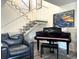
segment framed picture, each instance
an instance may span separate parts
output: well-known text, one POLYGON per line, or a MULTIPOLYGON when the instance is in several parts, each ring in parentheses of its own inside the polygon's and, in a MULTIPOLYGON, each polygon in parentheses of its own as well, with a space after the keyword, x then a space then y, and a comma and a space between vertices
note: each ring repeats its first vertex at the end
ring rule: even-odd
POLYGON ((60 27, 58 28, 65 27, 74 27, 74 20, 75 22, 74 14, 74 10, 72 10, 68 11, 59 13, 53 15, 53 18, 54 22, 53 20, 54 27, 60 27))

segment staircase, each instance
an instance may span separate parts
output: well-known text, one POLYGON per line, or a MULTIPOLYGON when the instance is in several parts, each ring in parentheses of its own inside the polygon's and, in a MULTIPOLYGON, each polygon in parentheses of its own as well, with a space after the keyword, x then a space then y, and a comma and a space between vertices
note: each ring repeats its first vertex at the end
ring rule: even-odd
MULTIPOLYGON (((37 20, 31 21, 32 20, 28 17, 28 13, 32 11, 32 10, 36 8, 32 7, 31 8, 32 4, 29 4, 33 1, 28 0, 28 3, 27 0, 26 1, 24 0, 7 0, 7 2, 6 2, 9 7, 10 5, 10 7, 15 9, 21 13, 22 15, 23 16, 28 20, 30 21, 27 23, 25 24, 27 25, 25 25, 20 28, 19 27, 19 32, 23 34, 28 33, 33 30, 36 26, 39 26, 40 22, 36 21, 37 20)), ((38 8, 36 5, 37 9, 36 10, 40 9, 41 7, 38 8)), ((43 24, 44 22, 40 23, 43 24)), ((39 2, 38 5, 40 5, 39 2)), ((40 0, 40 1, 41 1, 42 0, 40 0)), ((45 22, 45 23, 46 23, 47 22, 45 22)))
POLYGON ((8 5, 15 8, 16 9, 29 20, 31 19, 27 17, 29 16, 27 15, 29 12, 29 6, 26 6, 23 1, 19 0, 20 1, 14 0, 16 1, 12 0, 8 0, 7 3, 8 5), (18 3, 18 4, 17 5, 17 3, 18 3), (20 4, 20 5, 19 6, 19 4, 20 4))
MULTIPOLYGON (((47 23, 47 21, 43 21, 35 20, 33 21, 31 21, 24 26, 22 27, 24 28, 20 28, 20 33, 25 34, 26 34, 26 35, 30 33, 34 30, 36 30, 36 28, 37 28, 45 27, 47 23), (40 26, 41 27, 39 27, 39 26, 40 26)), ((39 31, 39 30, 38 29, 38 31, 39 31)))

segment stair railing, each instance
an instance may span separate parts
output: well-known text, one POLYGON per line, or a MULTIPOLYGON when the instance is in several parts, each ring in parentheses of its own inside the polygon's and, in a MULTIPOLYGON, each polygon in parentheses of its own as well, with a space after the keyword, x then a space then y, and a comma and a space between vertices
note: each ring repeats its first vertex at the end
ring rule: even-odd
MULTIPOLYGON (((13 0, 8 0, 8 2, 10 2, 12 6, 14 6, 18 11, 19 9, 19 12, 23 14, 29 21, 31 19, 29 18, 28 17, 27 13, 29 13, 29 11, 27 12, 23 11, 28 9, 21 8, 17 6, 13 0)), ((27 8, 28 8, 28 7, 27 6, 27 8)))

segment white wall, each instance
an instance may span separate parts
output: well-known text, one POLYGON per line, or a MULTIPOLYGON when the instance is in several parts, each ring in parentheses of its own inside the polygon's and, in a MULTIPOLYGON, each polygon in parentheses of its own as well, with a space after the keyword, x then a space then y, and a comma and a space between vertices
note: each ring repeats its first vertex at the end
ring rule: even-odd
POLYGON ((1 32, 13 32, 18 31, 19 27, 25 24, 26 20, 20 15, 22 14, 17 11, 19 10, 14 9, 14 8, 7 5, 7 2, 5 5, 1 7, 1 32), (8 23, 9 23, 9 24, 8 25, 8 23))
POLYGON ((76 2, 74 2, 61 6, 60 7, 62 8, 62 12, 65 11, 71 10, 74 9, 75 11, 75 16, 74 14, 75 18, 75 27, 68 28, 65 30, 63 31, 67 31, 71 33, 71 45, 70 43, 71 47, 70 45, 70 50, 75 51, 76 51, 77 47, 76 45, 77 41, 77 16, 76 18, 77 9, 76 11, 77 7, 76 8, 77 4, 76 2))
POLYGON ((61 9, 60 7, 53 4, 49 3, 45 1, 44 0, 42 4, 43 6, 41 9, 37 10, 37 20, 44 20, 48 21, 48 27, 51 26, 53 26, 53 14, 58 12, 62 10, 61 9))
POLYGON ((59 6, 65 11, 75 9, 76 11, 77 6, 76 8, 77 2, 73 2, 62 6, 59 6))
POLYGON ((14 6, 7 4, 7 3, 6 1, 5 6, 4 4, 1 8, 1 31, 2 33, 7 32, 19 32, 19 29, 23 27, 21 26, 23 26, 27 23, 32 20, 36 20, 36 10, 33 10, 28 13, 28 16, 30 20, 28 20, 25 16, 21 16, 24 15, 18 11, 20 10, 17 10, 14 6))
POLYGON ((71 33, 73 33, 74 35, 71 36, 73 37, 72 40, 75 40, 77 38, 75 36, 76 35, 76 31, 77 31, 77 26, 76 26, 77 25, 77 17, 76 17, 77 8, 76 8, 76 5, 77 3, 76 2, 72 2, 72 3, 67 4, 63 6, 60 6, 62 8, 62 13, 63 11, 71 10, 74 9, 75 10, 75 15, 74 16, 75 16, 75 19, 74 20, 75 20, 75 27, 67 28, 67 31, 71 32, 71 33), (73 37, 74 36, 74 37, 73 37), (75 37, 75 38, 74 37, 75 37), (73 39, 74 38, 74 39, 73 39))
MULTIPOLYGON (((44 20, 48 21, 48 26, 53 26, 53 14, 54 14, 66 11, 74 9, 75 11, 76 14, 76 4, 76 2, 73 2, 62 6, 58 6, 47 2, 45 1, 44 0, 42 4, 43 6, 41 9, 37 10, 37 19, 40 20, 44 20)), ((75 26, 76 24, 76 20, 75 21, 75 26)), ((75 13, 75 19, 76 17, 76 15, 75 13)))

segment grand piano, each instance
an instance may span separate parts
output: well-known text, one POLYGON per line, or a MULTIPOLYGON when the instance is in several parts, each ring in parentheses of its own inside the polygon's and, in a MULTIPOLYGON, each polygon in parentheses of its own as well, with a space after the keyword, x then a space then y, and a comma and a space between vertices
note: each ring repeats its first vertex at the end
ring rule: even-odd
POLYGON ((69 54, 69 44, 71 41, 71 34, 68 32, 63 32, 62 33, 61 28, 51 27, 46 27, 48 28, 43 28, 43 31, 40 31, 36 32, 35 40, 37 40, 37 50, 39 50, 39 42, 43 40, 46 40, 50 42, 50 41, 57 42, 66 42, 67 46, 67 54, 69 54))

